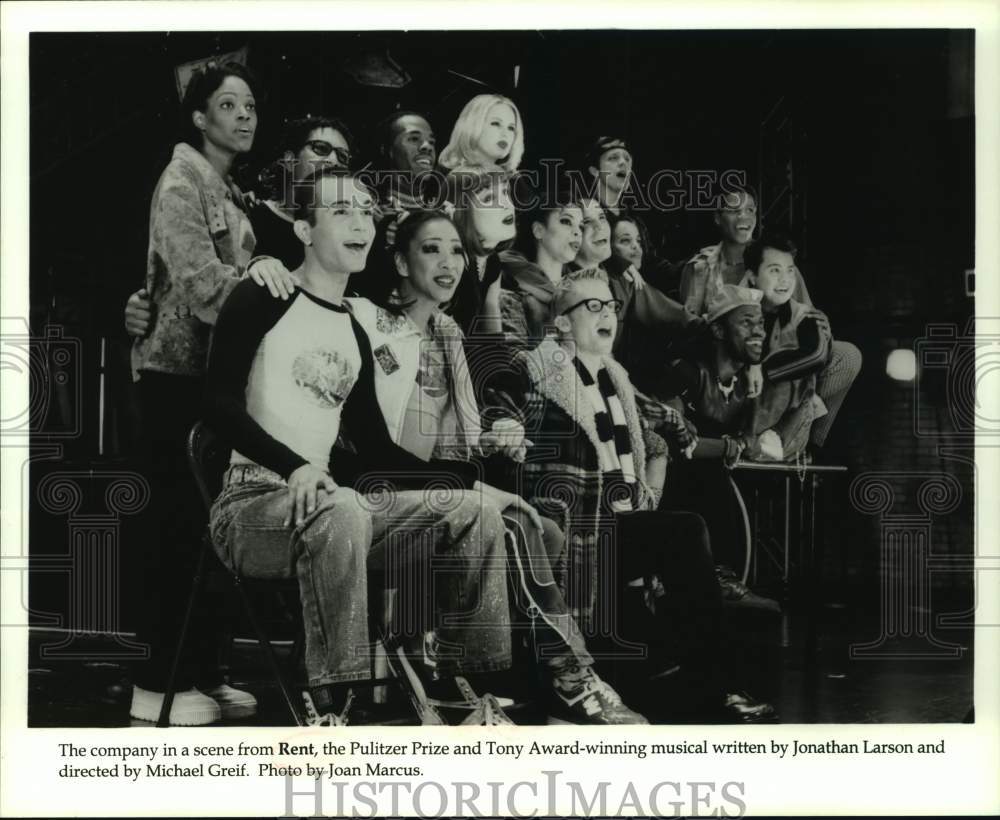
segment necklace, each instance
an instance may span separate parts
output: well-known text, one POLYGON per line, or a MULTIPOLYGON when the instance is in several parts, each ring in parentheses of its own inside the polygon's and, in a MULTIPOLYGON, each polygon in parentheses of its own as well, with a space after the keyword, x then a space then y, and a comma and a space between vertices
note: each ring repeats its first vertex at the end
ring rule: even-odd
POLYGON ((726 403, 728 404, 735 388, 735 378, 732 378, 728 386, 726 385, 717 377, 716 379, 717 385, 726 403))

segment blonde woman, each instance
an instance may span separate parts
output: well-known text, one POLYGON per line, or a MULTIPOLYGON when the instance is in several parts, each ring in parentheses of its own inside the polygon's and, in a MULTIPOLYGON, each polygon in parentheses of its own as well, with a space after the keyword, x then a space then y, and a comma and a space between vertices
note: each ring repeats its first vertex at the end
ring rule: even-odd
POLYGON ((524 152, 524 130, 523 121, 515 104, 507 97, 491 94, 483 94, 475 97, 466 104, 455 123, 448 143, 440 155, 439 164, 448 171, 463 170, 500 170, 510 172, 517 170, 524 152))

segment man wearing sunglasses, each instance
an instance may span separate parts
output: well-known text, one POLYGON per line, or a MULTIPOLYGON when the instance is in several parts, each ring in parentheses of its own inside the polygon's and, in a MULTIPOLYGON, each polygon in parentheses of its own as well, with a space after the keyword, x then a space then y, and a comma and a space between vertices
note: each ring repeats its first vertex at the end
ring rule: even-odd
MULTIPOLYGON (((285 125, 278 146, 278 159, 261 176, 261 197, 250 203, 249 214, 257 240, 255 259, 250 262, 251 276, 279 283, 284 279, 283 272, 297 269, 304 261, 303 246, 293 232, 295 188, 318 171, 327 167, 349 170, 351 162, 351 135, 346 126, 336 118, 310 116, 290 121, 285 125)), ((277 286, 271 287, 272 295, 286 298, 292 294, 277 286)))
MULTIPOLYGON (((551 323, 556 330, 533 350, 518 354, 516 372, 497 384, 492 394, 497 411, 519 418, 534 445, 516 477, 517 490, 544 515, 566 522, 569 553, 563 580, 564 596, 596 656, 614 659, 610 676, 635 689, 629 696, 642 713, 667 719, 697 716, 745 722, 773 719, 774 709, 724 687, 719 648, 720 595, 705 521, 693 513, 658 511, 647 478, 647 454, 634 390, 627 372, 611 355, 622 302, 613 296, 605 272, 596 267, 567 273, 557 286, 551 305, 551 323), (682 677, 690 686, 690 697, 679 705, 664 698, 659 682, 670 656, 681 658, 682 677), (664 638, 669 635, 675 642, 667 648, 664 638)), ((693 446, 682 423, 671 428, 681 451, 693 446)))

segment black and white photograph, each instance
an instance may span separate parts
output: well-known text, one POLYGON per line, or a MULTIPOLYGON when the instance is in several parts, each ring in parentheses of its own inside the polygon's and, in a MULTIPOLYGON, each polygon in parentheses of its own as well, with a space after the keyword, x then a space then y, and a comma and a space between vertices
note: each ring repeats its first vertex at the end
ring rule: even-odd
MULTIPOLYGON (((447 754, 488 769, 523 763, 543 787, 544 752, 613 767, 616 779, 663 780, 673 758, 738 765, 728 755, 778 756, 793 780, 796 766, 934 766, 952 732, 996 746, 996 687, 977 687, 977 669, 996 662, 996 544, 982 524, 995 500, 995 463, 981 461, 1000 431, 996 407, 1000 316, 982 295, 996 284, 996 222, 983 233, 982 202, 996 203, 996 179, 983 180, 981 120, 980 31, 971 24, 909 27, 904 14, 861 26, 684 24, 534 26, 524 4, 459 29, 442 12, 415 28, 373 13, 355 28, 334 2, 263 29, 241 3, 214 4, 210 28, 187 3, 185 25, 65 27, 50 19, 26 36, 26 116, 12 129, 5 102, 4 177, 18 155, 27 196, 4 199, 4 285, 21 281, 23 314, 4 295, 3 372, 25 390, 4 400, 3 666, 19 668, 21 692, 5 684, 4 698, 25 731, 46 730, 45 782, 56 788, 227 788, 266 783, 277 813, 314 813, 295 776, 341 785, 315 813, 351 814, 361 781, 449 782, 447 754), (176 753, 174 742, 199 744, 216 762, 176 753), (18 258, 7 238, 23 228, 18 258)), ((702 803, 696 794, 594 802, 578 782, 544 811, 554 814, 756 813, 753 794, 721 776, 702 803)), ((460 791, 392 813, 463 813, 460 791)), ((201 811, 177 792, 164 804, 181 813, 201 811)), ((519 813, 495 796, 485 815, 519 813)))

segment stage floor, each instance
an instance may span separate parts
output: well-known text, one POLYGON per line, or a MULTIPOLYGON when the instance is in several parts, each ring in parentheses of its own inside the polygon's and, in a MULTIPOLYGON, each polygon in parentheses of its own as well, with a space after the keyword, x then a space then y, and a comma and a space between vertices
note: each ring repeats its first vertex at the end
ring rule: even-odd
MULTIPOLYGON (((850 647, 875 641, 880 635, 878 615, 830 605, 820 609, 812 619, 804 613, 790 615, 784 627, 788 646, 781 646, 781 624, 776 621, 733 637, 730 651, 745 656, 750 675, 746 688, 777 706, 783 724, 842 723, 943 723, 969 720, 973 704, 973 677, 972 628, 938 629, 936 640, 961 647, 956 658, 903 657, 900 652, 927 649, 927 641, 887 642, 880 650, 885 657, 851 658, 850 647)), ((41 646, 56 643, 66 635, 52 631, 32 630, 28 679, 28 725, 34 727, 118 727, 143 724, 128 717, 130 690, 127 665, 111 660, 41 658, 41 646)), ((253 642, 235 641, 228 669, 231 684, 254 692, 261 708, 256 718, 230 725, 263 726, 292 725, 259 648, 253 642)), ((409 708, 397 694, 389 703, 355 715, 356 721, 399 724, 416 723, 409 708)), ((510 716, 521 724, 545 723, 540 707, 529 705, 514 710, 510 716)), ((97 656, 114 647, 114 642, 106 637, 87 637, 97 656)))

